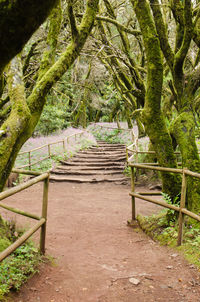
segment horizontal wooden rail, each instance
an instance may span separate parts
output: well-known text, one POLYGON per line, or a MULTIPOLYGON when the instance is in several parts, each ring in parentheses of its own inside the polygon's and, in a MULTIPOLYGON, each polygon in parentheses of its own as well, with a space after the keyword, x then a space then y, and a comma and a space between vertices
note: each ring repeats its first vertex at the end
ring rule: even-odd
POLYGON ((129 163, 129 166, 135 168, 133 167, 137 168, 146 169, 155 170, 163 172, 179 173, 182 173, 183 170, 182 169, 172 168, 161 167, 159 166, 157 167, 151 166, 135 163, 129 163))
POLYGON ((31 214, 27 212, 25 212, 16 208, 10 207, 4 204, 0 203, 0 207, 15 213, 18 214, 34 219, 39 220, 42 218, 38 216, 37 215, 31 214))
POLYGON ((4 251, 0 253, 0 262, 8 256, 14 251, 21 245, 29 238, 46 222, 44 218, 41 218, 38 223, 34 225, 31 229, 26 232, 17 240, 10 246, 4 250, 4 251))
POLYGON ((0 203, 0 207, 12 212, 28 217, 34 219, 39 220, 37 224, 34 225, 31 229, 26 232, 17 240, 6 249, 2 252, 0 254, 0 262, 8 256, 17 248, 21 245, 34 233, 40 228, 41 228, 40 240, 40 251, 43 255, 45 252, 45 247, 46 227, 47 215, 48 195, 49 177, 49 173, 44 173, 40 175, 37 174, 41 174, 40 173, 15 169, 15 171, 16 171, 23 174, 30 174, 28 175, 34 174, 39 175, 34 178, 24 183, 6 191, 0 193, 0 200, 4 199, 17 193, 41 181, 44 181, 43 192, 42 212, 41 217, 37 216, 37 215, 20 210, 6 205, 2 203, 0 203))
MULTIPOLYGON (((45 157, 37 161, 33 162, 31 162, 31 166, 35 165, 45 160, 50 158, 50 156, 46 156, 48 157, 45 157)), ((30 166, 30 164, 28 164, 21 166, 17 167, 17 169, 25 168, 30 166)))
POLYGON ((75 137, 75 141, 78 135, 82 136, 86 131, 80 131, 82 132, 75 133, 62 139, 51 143, 45 144, 36 148, 26 151, 21 152, 17 155, 20 156, 26 154, 28 154, 28 162, 30 163, 20 166, 16 167, 17 169, 21 169, 29 167, 29 169, 30 171, 32 166, 37 164, 45 160, 50 158, 54 155, 56 155, 60 154, 64 152, 65 154, 66 150, 66 144, 65 142, 66 140, 68 144, 70 138, 75 137), (41 159, 34 162, 31 162, 31 153, 35 151, 37 151, 41 149, 46 148, 47 146, 48 150, 47 152, 48 154, 49 155, 41 159), (51 146, 56 144, 60 144, 61 142, 63 146, 63 152, 56 153, 52 154, 51 151, 51 146))
POLYGON ((190 211, 185 208, 186 200, 187 180, 187 176, 195 177, 200 179, 200 174, 195 172, 193 172, 185 168, 183 169, 178 169, 162 167, 157 167, 144 164, 132 163, 127 162, 131 169, 131 192, 128 194, 131 196, 132 202, 132 222, 129 222, 130 225, 136 218, 135 202, 135 198, 141 199, 155 204, 175 211, 179 212, 178 225, 178 232, 177 245, 181 245, 183 237, 184 215, 186 215, 200 222, 200 216, 190 211), (181 193, 180 206, 178 207, 172 204, 169 204, 161 200, 157 200, 144 196, 147 195, 158 195, 159 193, 160 192, 156 192, 152 194, 150 193, 152 192, 135 192, 135 175, 134 168, 139 169, 146 169, 155 170, 167 173, 177 173, 182 174, 182 180, 181 193))
POLYGON ((183 213, 192 218, 200 222, 200 216, 190 211, 185 208, 182 209, 182 213, 183 213))
POLYGON ((31 152, 37 151, 43 148, 48 147, 48 144, 45 144, 36 148, 34 148, 28 151, 24 151, 17 154, 19 155, 23 155, 28 153, 31 152))
POLYGON ((84 131, 80 131, 82 132, 75 133, 69 136, 68 136, 65 138, 61 140, 56 141, 48 144, 45 144, 36 148, 26 151, 25 151, 18 153, 18 155, 22 155, 27 153, 36 151, 45 147, 49 147, 47 146, 52 145, 59 143, 62 143, 63 141, 64 139, 64 141, 76 135, 80 135, 86 132, 84 131))
POLYGON ((23 170, 18 168, 14 168, 13 167, 12 172, 22 174, 29 175, 38 176, 43 174, 45 173, 37 171, 23 170))
POLYGON ((121 131, 127 131, 131 132, 132 130, 132 129, 118 128, 104 126, 102 125, 92 124, 92 125, 105 129, 109 129, 121 131))
POLYGON ((150 202, 164 207, 177 211, 178 213, 180 209, 179 208, 179 207, 169 204, 166 203, 166 202, 159 200, 155 200, 151 198, 147 197, 144 196, 138 193, 137 193, 132 192, 128 194, 131 196, 135 196, 134 197, 150 202))
POLYGON ((1 192, 0 195, 0 200, 7 198, 12 195, 17 193, 35 184, 47 178, 48 176, 49 178, 49 174, 48 173, 44 173, 44 174, 38 176, 24 183, 10 189, 6 191, 1 192))
POLYGON ((193 172, 189 170, 185 169, 185 173, 186 175, 198 178, 200 178, 200 174, 195 172, 193 172))
POLYGON ((137 194, 144 195, 152 195, 150 196, 157 195, 161 195, 162 197, 162 193, 160 192, 156 192, 153 191, 149 192, 136 192, 137 194))

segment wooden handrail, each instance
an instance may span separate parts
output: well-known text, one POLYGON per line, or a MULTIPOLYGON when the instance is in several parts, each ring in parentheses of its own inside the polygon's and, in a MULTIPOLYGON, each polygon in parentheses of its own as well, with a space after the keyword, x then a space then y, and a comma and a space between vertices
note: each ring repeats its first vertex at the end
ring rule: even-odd
MULTIPOLYGON (((51 145, 53 145, 61 143, 63 144, 63 152, 66 152, 66 148, 65 141, 67 141, 68 142, 70 138, 75 137, 76 140, 77 135, 81 135, 87 131, 80 131, 82 132, 75 133, 64 138, 64 139, 56 141, 51 143, 45 144, 36 148, 26 151, 21 152, 17 155, 20 156, 26 154, 28 154, 29 163, 21 166, 15 167, 18 169, 22 169, 28 167, 29 167, 29 171, 30 170, 32 166, 37 164, 47 159, 53 157, 51 156, 56 155, 51 153, 51 145), (39 150, 46 147, 48 147, 48 156, 45 157, 32 163, 31 160, 31 153, 35 151, 39 150)), ((59 152, 58 154, 60 154, 59 152)))
POLYGON ((130 165, 131 171, 131 192, 128 194, 131 196, 132 202, 132 219, 130 223, 128 224, 131 224, 136 219, 135 202, 135 198, 141 199, 150 202, 176 211, 179 212, 178 225, 178 234, 177 245, 182 245, 183 235, 184 215, 186 215, 200 222, 200 215, 198 215, 190 211, 185 208, 186 200, 187 180, 187 176, 191 176, 196 178, 200 178, 200 173, 197 173, 189 170, 185 168, 183 169, 179 169, 163 167, 158 166, 158 167, 153 166, 144 164, 132 163, 127 162, 129 167, 130 165), (148 192, 135 192, 135 177, 134 168, 139 169, 147 169, 161 171, 161 172, 176 173, 182 174, 182 175, 181 198, 179 207, 172 204, 169 204, 163 201, 147 197, 144 195, 155 195, 148 192))
POLYGON ((45 252, 45 248, 46 226, 47 217, 48 195, 49 173, 44 173, 42 174, 38 172, 33 171, 29 171, 14 169, 19 173, 31 175, 37 175, 36 177, 26 182, 6 191, 0 193, 0 200, 5 199, 41 181, 44 181, 43 194, 42 210, 41 217, 6 205, 0 202, 0 207, 12 212, 34 219, 39 220, 31 229, 26 232, 17 240, 6 249, 0 253, 0 262, 11 254, 15 250, 21 245, 34 233, 41 227, 40 242, 40 251, 43 255, 45 252))

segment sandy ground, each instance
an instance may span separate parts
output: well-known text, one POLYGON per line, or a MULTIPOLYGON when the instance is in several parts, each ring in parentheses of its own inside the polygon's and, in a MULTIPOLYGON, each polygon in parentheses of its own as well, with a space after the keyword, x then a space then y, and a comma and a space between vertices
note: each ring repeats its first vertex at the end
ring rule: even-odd
MULTIPOLYGON (((130 185, 116 185, 115 183, 87 184, 50 183, 46 249, 46 254, 54 258, 53 263, 41 265, 40 271, 23 286, 20 292, 12 295, 9 301, 18 302, 136 302, 166 302, 170 301, 183 302, 200 302, 199 273, 195 267, 187 263, 177 251, 158 245, 138 229, 127 228, 127 220, 131 215, 130 199, 129 195, 130 185)), ((6 203, 31 212, 40 215, 41 211, 42 191, 42 184, 38 184, 7 199, 6 203)), ((62 134, 45 138, 30 139, 24 147, 26 150, 63 137, 71 134, 79 129, 68 129, 62 134)), ((137 212, 147 215, 159 210, 156 206, 143 201, 137 201, 137 212)), ((7 219, 15 219, 18 225, 22 225, 27 228, 31 226, 30 220, 20 216, 11 215, 4 211, 3 216, 7 219)), ((32 237, 37 243, 39 239, 39 231, 32 237)))
MULTIPOLYGON (((19 293, 13 294, 9 301, 18 302, 117 302, 166 302, 170 301, 183 302, 200 302, 199 273, 193 266, 189 264, 175 251, 166 247, 161 247, 140 231, 127 227, 126 221, 130 218, 131 211, 130 206, 129 185, 103 184, 85 184, 51 183, 49 195, 48 220, 46 248, 47 255, 55 256, 54 265, 43 264, 39 274, 37 274, 24 285, 19 293)), ((16 203, 19 208, 39 214, 41 210, 42 184, 38 184, 6 200, 8 204, 14 205, 16 203)), ((149 214, 158 211, 157 207, 146 202, 137 201, 137 213, 149 214)), ((28 226, 28 220, 20 217, 17 221, 28 226)), ((33 237, 38 242, 38 233, 33 237)))

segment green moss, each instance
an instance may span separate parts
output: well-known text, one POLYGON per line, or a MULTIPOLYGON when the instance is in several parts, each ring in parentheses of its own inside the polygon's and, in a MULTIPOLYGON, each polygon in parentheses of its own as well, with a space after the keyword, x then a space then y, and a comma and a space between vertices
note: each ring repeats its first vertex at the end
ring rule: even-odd
POLYGON ((198 222, 194 225, 189 224, 190 220, 187 220, 186 227, 185 225, 184 231, 183 242, 181 246, 177 247, 177 235, 178 237, 177 223, 173 221, 168 221, 166 214, 168 211, 164 210, 158 214, 147 217, 140 215, 137 217, 139 224, 143 231, 147 234, 154 240, 158 241, 162 245, 166 245, 175 248, 182 253, 187 260, 191 263, 195 264, 196 266, 200 267, 200 225, 198 222))
POLYGON ((7 247, 11 245, 11 243, 9 239, 7 238, 0 238, 0 252, 1 252, 7 248, 7 247))

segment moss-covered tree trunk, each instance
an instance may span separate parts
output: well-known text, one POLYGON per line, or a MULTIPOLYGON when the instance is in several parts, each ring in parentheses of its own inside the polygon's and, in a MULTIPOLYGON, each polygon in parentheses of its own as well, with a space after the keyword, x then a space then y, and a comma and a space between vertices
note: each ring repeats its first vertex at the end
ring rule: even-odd
MULTIPOLYGON (((171 137, 166 127, 164 117, 161 110, 161 98, 163 79, 163 65, 159 39, 158 39, 155 25, 151 13, 149 2, 145 0, 136 1, 132 1, 141 30, 147 59, 147 67, 148 71, 147 76, 147 83, 145 99, 145 105, 142 114, 142 119, 146 132, 148 135, 155 151, 159 164, 164 167, 177 167, 176 159, 174 153, 171 137)), ((173 199, 180 191, 180 178, 173 174, 162 173, 163 187, 163 191, 169 194, 173 199)))
MULTIPOLYGON (((182 157, 182 166, 192 171, 200 172, 200 163, 198 151, 195 138, 195 127, 194 116, 191 111, 187 111, 180 113, 173 123, 171 127, 172 131, 172 134, 176 141, 180 149, 182 157)), ((187 196, 188 208, 193 211, 198 213, 200 208, 200 181, 196 178, 188 177, 187 182, 187 196)))
MULTIPOLYGON (((193 38, 199 48, 200 45, 196 35, 198 28, 198 22, 199 17, 193 22, 192 18, 196 16, 192 11, 192 7, 193 5, 191 0, 179 1, 173 1, 171 7, 176 24, 176 39, 175 50, 173 50, 169 42, 166 29, 167 27, 158 0, 151 0, 152 8, 158 36, 160 41, 161 48, 171 72, 172 78, 171 89, 172 87, 173 98, 176 103, 177 115, 176 119, 172 122, 171 129, 174 144, 178 146, 181 152, 182 158, 182 165, 187 168, 193 171, 200 172, 200 162, 195 137, 195 122, 193 108, 193 104, 195 93, 199 87, 200 81, 200 68, 195 64, 193 70, 188 73, 185 66, 187 55, 193 38)), ((189 209, 199 212, 200 206, 200 184, 197 179, 188 177, 188 190, 187 197, 189 209)))

